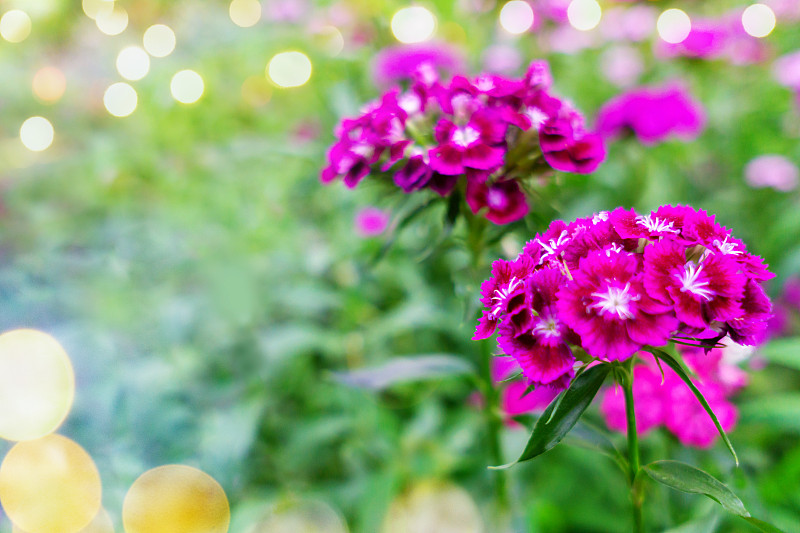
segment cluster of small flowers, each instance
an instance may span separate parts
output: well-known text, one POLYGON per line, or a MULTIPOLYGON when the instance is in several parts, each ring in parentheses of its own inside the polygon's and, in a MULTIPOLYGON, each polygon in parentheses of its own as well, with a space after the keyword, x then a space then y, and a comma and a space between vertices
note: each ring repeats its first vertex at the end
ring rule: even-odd
MULTIPOLYGON (((643 363, 634 366, 633 395, 638 434, 643 434, 658 426, 664 426, 685 445, 706 448, 713 444, 719 434, 715 425, 698 400, 675 372, 664 364, 660 370, 650 354, 640 354, 643 363)), ((699 377, 696 385, 706 399, 725 431, 731 431, 736 422, 738 411, 728 398, 747 384, 747 374, 739 367, 726 361, 723 349, 714 348, 706 355, 699 349, 680 346, 685 364, 699 377)), ((606 390, 602 400, 601 411, 610 429, 622 432, 627 432, 625 400, 620 387, 616 386, 606 390)))
POLYGON ((707 346, 728 334, 735 343, 752 345, 762 340, 771 312, 771 303, 760 283, 773 277, 760 257, 749 254, 743 243, 706 213, 687 206, 663 206, 647 215, 620 208, 568 223, 554 220, 546 232, 529 241, 515 261, 495 260, 491 277, 481 285, 481 301, 485 307, 473 339, 488 338, 499 328, 498 344, 504 353, 514 357, 530 383, 566 388, 574 375, 575 349, 584 350, 589 356, 606 361, 625 360, 644 347, 665 345, 672 339, 694 339, 707 346))
POLYGON ((448 83, 442 83, 433 68, 426 64, 421 65, 408 91, 390 90, 378 101, 368 105, 360 117, 343 120, 336 131, 338 140, 328 152, 329 165, 322 171, 321 178, 325 184, 341 177, 347 187, 355 187, 366 175, 389 173, 397 186, 407 193, 427 187, 442 196, 449 195, 464 175, 466 200, 474 214, 486 209, 485 217, 497 224, 505 224, 521 218, 528 212, 527 202, 518 180, 554 169, 568 172, 587 173, 594 171, 605 157, 605 149, 601 137, 585 130, 582 116, 569 104, 549 93, 552 79, 546 62, 537 61, 532 63, 523 79, 514 80, 495 75, 482 75, 473 81, 457 75, 448 83))
POLYGON ((640 88, 618 95, 604 104, 598 112, 597 121, 597 132, 607 138, 616 136, 627 129, 633 132, 643 144, 655 144, 663 141, 672 136, 685 140, 691 140, 699 135, 705 124, 705 116, 702 106, 691 97, 687 91, 678 85, 640 88))

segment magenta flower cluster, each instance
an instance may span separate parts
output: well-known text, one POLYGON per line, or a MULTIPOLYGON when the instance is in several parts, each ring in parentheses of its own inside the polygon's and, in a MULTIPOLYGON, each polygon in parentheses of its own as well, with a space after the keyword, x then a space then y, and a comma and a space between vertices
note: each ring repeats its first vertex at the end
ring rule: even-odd
MULTIPOLYGON (((685 445, 703 448, 710 447, 718 436, 718 430, 698 400, 677 374, 664 364, 659 368, 650 354, 640 354, 643 364, 634 366, 633 395, 638 434, 644 434, 657 427, 664 426, 685 445)), ((726 361, 723 349, 713 349, 707 354, 700 349, 680 346, 683 360, 698 377, 696 384, 726 432, 732 430, 737 420, 738 411, 729 398, 747 383, 747 374, 737 366, 726 361)), ((609 428, 626 433, 627 425, 624 396, 620 387, 616 386, 607 390, 602 398, 601 411, 609 428)))
POLYGON ((727 335, 736 343, 753 345, 762 339, 771 313, 771 303, 760 283, 773 277, 760 257, 749 254, 745 245, 704 211, 687 206, 666 206, 644 215, 622 208, 567 223, 555 220, 543 234, 537 234, 514 261, 495 260, 491 277, 481 285, 481 301, 485 307, 473 339, 484 339, 499 330, 498 343, 504 354, 513 356, 530 382, 560 388, 566 387, 574 375, 576 348, 601 361, 625 360, 646 346, 662 346, 675 339, 694 339, 708 345, 727 335))
POLYGON ((321 178, 325 184, 341 177, 347 187, 354 187, 369 174, 390 175, 395 185, 407 193, 427 188, 443 196, 449 195, 463 178, 466 200, 473 213, 483 212, 493 223, 504 224, 521 218, 530 210, 519 180, 554 169, 567 172, 588 173, 594 171, 606 156, 602 138, 585 130, 582 116, 570 104, 550 94, 551 75, 546 62, 532 62, 523 79, 510 79, 496 75, 485 74, 471 80, 457 75, 447 83, 441 82, 430 64, 422 64, 408 90, 394 89, 384 94, 380 100, 368 105, 360 117, 343 120, 336 131, 338 140, 328 152, 329 165, 322 171, 321 178))
POLYGON ((685 140, 694 139, 700 134, 705 124, 705 116, 702 106, 691 97, 687 91, 678 85, 671 86, 639 88, 619 95, 605 103, 598 112, 596 130, 603 136, 608 138, 616 136, 626 131, 632 131, 641 142, 650 145, 659 143, 673 136, 685 140))

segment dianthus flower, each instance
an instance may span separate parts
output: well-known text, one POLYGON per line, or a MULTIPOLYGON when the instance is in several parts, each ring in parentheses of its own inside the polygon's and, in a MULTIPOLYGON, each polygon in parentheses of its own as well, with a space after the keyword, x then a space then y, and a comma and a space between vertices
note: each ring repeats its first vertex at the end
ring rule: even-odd
MULTIPOLYGON (((640 354, 643 363, 634 367, 633 391, 637 430, 640 435, 660 426, 665 427, 685 445, 703 448, 711 446, 718 436, 718 431, 700 403, 675 372, 665 365, 659 368, 650 354, 640 354)), ((737 409, 729 400, 730 396, 742 388, 747 382, 747 375, 742 369, 726 360, 725 349, 715 348, 705 355, 702 350, 680 346, 679 350, 685 363, 700 379, 696 384, 711 407, 725 431, 733 430, 737 417, 737 409)), ((609 428, 624 433, 627 429, 624 397, 618 385, 606 390, 602 400, 601 411, 609 428)))
POLYGON ((762 259, 747 252, 745 245, 704 211, 687 206, 667 206, 644 215, 622 208, 566 223, 556 219, 544 233, 535 236, 514 261, 495 260, 490 278, 481 285, 481 302, 485 307, 473 339, 484 339, 499 331, 498 344, 504 353, 515 358, 525 377, 533 383, 563 389, 571 381, 578 351, 600 361, 624 361, 647 346, 662 346, 675 339, 710 347, 727 334, 734 342, 751 346, 763 340, 772 306, 760 283, 772 277, 762 259))
POLYGON ((699 135, 705 125, 705 116, 702 108, 685 90, 678 86, 671 86, 660 88, 640 88, 617 96, 609 101, 598 111, 596 130, 604 137, 614 137, 626 130, 632 131, 643 144, 656 144, 673 136, 686 140, 691 140, 699 135))
POLYGON ((605 157, 605 148, 599 135, 587 131, 582 117, 572 106, 550 93, 552 79, 546 62, 532 62, 523 79, 512 79, 492 74, 483 74, 474 79, 456 75, 448 83, 440 80, 434 67, 427 62, 417 66, 411 85, 404 89, 395 88, 365 107, 360 117, 342 120, 336 131, 337 141, 328 152, 329 165, 320 174, 324 184, 341 178, 347 187, 354 187, 369 174, 390 181, 406 193, 428 188, 441 196, 449 196, 459 185, 471 210, 497 224, 511 223, 527 214, 529 208, 520 181, 555 170, 587 174, 595 170, 605 157))

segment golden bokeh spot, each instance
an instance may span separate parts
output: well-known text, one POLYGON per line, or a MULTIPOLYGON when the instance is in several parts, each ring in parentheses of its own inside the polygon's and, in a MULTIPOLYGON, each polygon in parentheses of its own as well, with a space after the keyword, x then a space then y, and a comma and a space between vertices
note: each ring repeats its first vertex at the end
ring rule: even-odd
POLYGON ((230 521, 230 513, 228 501, 223 489, 213 478, 198 469, 183 465, 166 465, 149 470, 140 476, 130 488, 124 500, 122 516, 125 533, 227 533, 230 521))
POLYGON ((0 437, 16 441, 37 439, 56 430, 66 417, 72 405, 75 389, 74 373, 68 356, 57 340, 45 333, 29 329, 8 331, 0 336, 0 437))
POLYGON ((101 497, 101 480, 97 469, 89 454, 69 438, 54 434, 35 440, 17 443, 8 453, 0 466, 0 502, 11 521, 26 533, 78 533, 91 522, 100 509, 101 497))
POLYGON ((86 16, 94 20, 99 16, 110 14, 114 8, 114 0, 82 0, 82 8, 86 16))
POLYGON ((462 488, 449 483, 430 482, 419 484, 393 501, 383 522, 381 533, 482 533, 484 529, 478 508, 471 496, 462 488))
POLYGON ((250 76, 243 83, 241 92, 243 101, 247 104, 253 107, 260 107, 266 105, 272 97, 272 87, 268 80, 262 76, 250 76))
POLYGON ((35 96, 40 100, 47 103, 53 103, 58 101, 63 95, 66 89, 66 79, 62 71, 55 67, 47 66, 37 71, 33 78, 32 87, 35 96))

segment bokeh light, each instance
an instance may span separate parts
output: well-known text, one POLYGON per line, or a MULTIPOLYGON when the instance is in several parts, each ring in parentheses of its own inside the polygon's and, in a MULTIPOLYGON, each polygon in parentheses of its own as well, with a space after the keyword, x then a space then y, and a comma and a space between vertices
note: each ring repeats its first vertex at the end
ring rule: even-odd
MULTIPOLYGON (((77 533, 115 533, 113 522, 109 514, 105 509, 101 508, 88 525, 79 530, 77 533)), ((21 529, 18 525, 13 525, 12 533, 32 533, 21 529)))
POLYGON ((253 107, 260 107, 267 104, 271 98, 272 94, 272 87, 266 78, 262 76, 250 76, 243 83, 241 92, 243 101, 247 104, 253 107))
POLYGON ((204 83, 202 77, 196 72, 192 70, 182 70, 175 74, 171 81, 170 87, 173 98, 177 101, 184 104, 191 104, 199 100, 204 91, 204 83))
POLYGON ((500 24, 503 29, 512 34, 520 34, 529 30, 532 26, 534 22, 534 13, 532 8, 527 2, 520 0, 512 0, 504 5, 500 12, 499 19, 500 24))
POLYGON ((602 17, 602 11, 600 6, 596 0, 572 0, 567 9, 567 15, 570 25, 576 29, 582 31, 588 31, 594 29, 599 23, 602 17))
POLYGON ((337 27, 328 25, 322 27, 319 31, 314 34, 313 39, 315 43, 323 52, 332 57, 334 57, 340 54, 344 48, 345 42, 342 34, 337 27))
POLYGON ((753 4, 746 8, 742 15, 742 24, 745 31, 750 35, 757 38, 763 38, 770 34, 775 27, 776 23, 776 17, 774 12, 769 6, 762 4, 753 4))
POLYGON ((143 44, 146 51, 154 57, 166 57, 174 51, 176 44, 176 37, 174 31, 168 26, 161 24, 156 24, 148 28, 145 32, 143 38, 143 44))
POLYGON ((62 71, 55 67, 44 67, 37 71, 33 78, 32 87, 35 96, 40 100, 46 103, 54 103, 61 99, 66 89, 66 79, 62 71))
POLYGON ((262 8, 261 3, 257 0, 232 0, 229 7, 229 15, 234 24, 241 27, 250 27, 258 23, 261 18, 262 12, 262 8))
POLYGON ((118 71, 123 78, 133 81, 139 80, 146 76, 150 68, 150 58, 145 50, 137 46, 132 46, 122 49, 117 57, 116 66, 118 71))
POLYGON ((391 28, 394 35, 397 40, 404 43, 418 43, 428 40, 434 33, 436 26, 436 19, 432 12, 421 6, 412 6, 398 10, 391 19, 391 28))
MULTIPOLYGON (((28 149, 35 152, 43 151, 51 145, 54 139, 54 129, 51 123, 43 117, 37 116, 28 119, 23 123, 20 129, 20 139, 23 145, 28 149)), ((0 409, 4 409, 13 406, 6 404, 0 409)), ((22 413, 20 416, 27 417, 28 413, 22 413)), ((4 380, 7 376, 1 376, 0 380, 4 380)), ((19 405, 18 408, 25 408, 25 405, 19 405)), ((1 429, 0 436, 4 436, 1 429)), ((14 392, 18 392, 15 387, 14 392)), ((33 409, 33 405, 28 407, 33 409)), ((10 439, 13 440, 22 440, 20 439, 10 439)), ((0 393, 1 398, 3 393, 0 393)), ((18 401, 18 398, 13 401, 18 401)))
POLYGON ((8 516, 19 528, 28 533, 77 533, 91 522, 100 509, 102 488, 99 473, 90 456, 80 445, 65 437, 54 434, 35 440, 17 443, 8 453, 0 466, 0 503, 8 516))
MULTIPOLYGON (((26 440, 37 439, 55 431, 70 411, 75 394, 75 376, 68 356, 57 340, 46 333, 30 329, 17 329, 0 335, 0 437, 10 440, 26 440)), ((47 119, 40 117, 32 117, 25 121, 20 130, 20 137, 27 148, 34 151, 45 150, 53 141, 53 127, 47 119)))
POLYGON ((107 89, 104 95, 104 105, 109 113, 117 117, 125 117, 133 113, 137 106, 138 102, 138 96, 134 88, 128 84, 123 82, 119 82, 112 85, 107 89))
POLYGON ((125 497, 122 512, 123 525, 126 533, 226 533, 230 522, 230 513, 228 501, 223 489, 212 477, 198 469, 183 465, 166 465, 149 470, 140 476, 131 487, 125 497))
POLYGON ((94 20, 96 20, 98 16, 110 14, 114 8, 114 0, 82 0, 82 8, 86 16, 94 20))
POLYGON ((431 482, 417 485, 407 493, 395 499, 391 504, 380 533, 482 533, 484 529, 478 508, 471 496, 462 488, 455 485, 431 482))
POLYGON ((128 27, 128 13, 124 8, 115 5, 110 12, 103 12, 98 14, 95 19, 96 24, 99 30, 106 35, 113 36, 121 33, 128 27))
POLYGON ((25 12, 19 9, 15 9, 7 12, 0 17, 0 36, 7 41, 13 43, 18 43, 23 41, 30 35, 32 26, 30 16, 25 12))
POLYGON ((308 57, 301 52, 295 51, 277 53, 268 63, 267 72, 268 77, 277 85, 285 88, 302 86, 310 79, 312 71, 312 65, 308 57))
POLYGON ((679 43, 685 40, 691 31, 691 21, 688 15, 683 11, 674 7, 663 12, 659 17, 657 21, 657 31, 662 40, 668 43, 675 44, 679 43))

